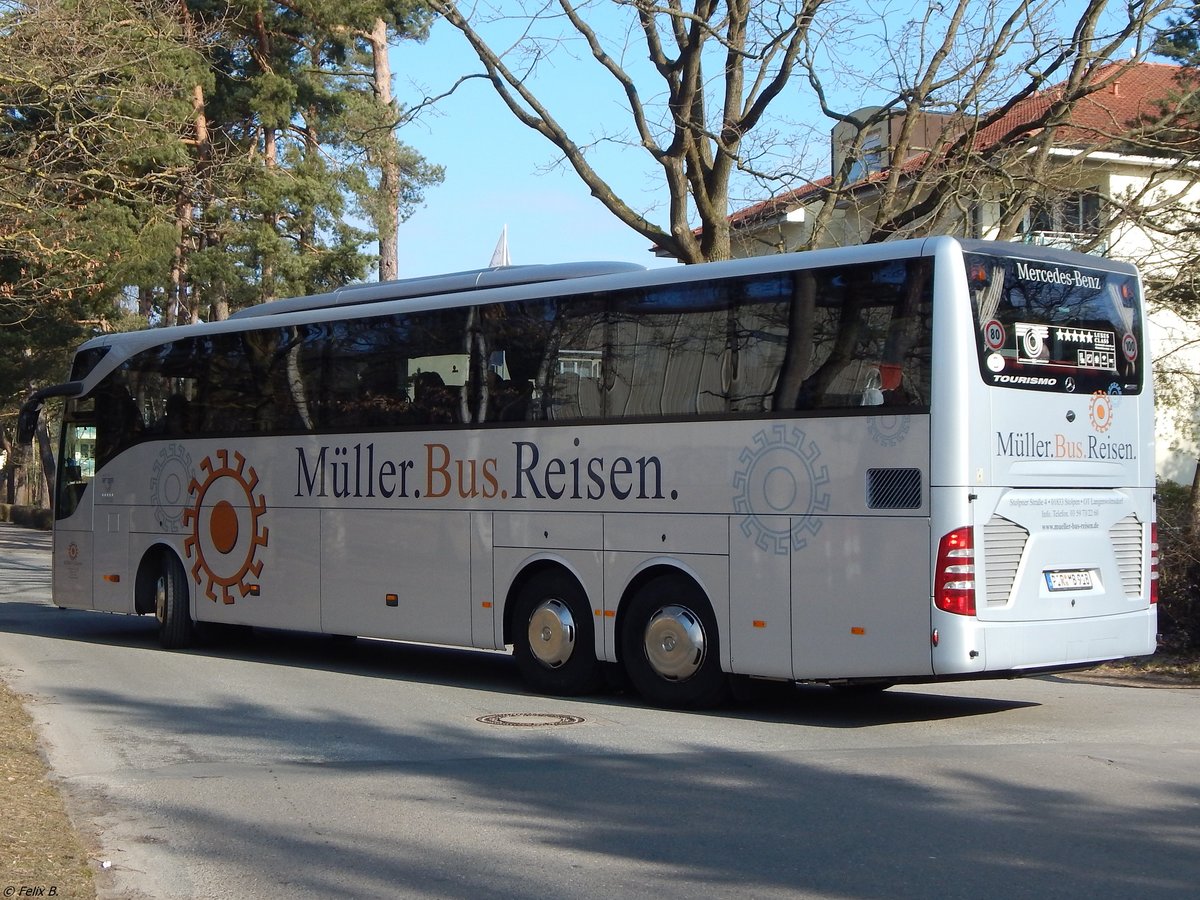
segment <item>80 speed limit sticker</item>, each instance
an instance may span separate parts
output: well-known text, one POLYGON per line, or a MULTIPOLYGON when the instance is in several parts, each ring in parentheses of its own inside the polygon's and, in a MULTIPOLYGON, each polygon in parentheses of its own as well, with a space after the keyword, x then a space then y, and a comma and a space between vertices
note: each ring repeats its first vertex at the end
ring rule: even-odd
POLYGON ((1002 323, 996 319, 992 319, 984 327, 984 336, 988 347, 993 350, 999 350, 1004 346, 1006 339, 1006 332, 1002 323))

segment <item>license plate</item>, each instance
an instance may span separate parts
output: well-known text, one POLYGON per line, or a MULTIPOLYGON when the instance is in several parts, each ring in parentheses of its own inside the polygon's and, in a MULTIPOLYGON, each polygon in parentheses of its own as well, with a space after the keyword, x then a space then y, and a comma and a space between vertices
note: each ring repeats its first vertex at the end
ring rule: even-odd
POLYGON ((1044 573, 1049 591, 1063 591, 1086 590, 1093 588, 1092 574, 1090 570, 1072 570, 1068 571, 1050 571, 1044 573))

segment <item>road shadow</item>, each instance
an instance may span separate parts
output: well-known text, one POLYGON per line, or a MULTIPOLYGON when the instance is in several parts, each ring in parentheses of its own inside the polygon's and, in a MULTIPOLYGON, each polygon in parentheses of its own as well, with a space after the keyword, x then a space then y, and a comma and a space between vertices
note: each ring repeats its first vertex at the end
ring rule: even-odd
POLYGON ((373 896, 469 898, 590 898, 602 884, 612 896, 679 898, 696 897, 996 898, 1191 897, 1200 878, 1200 791, 1191 772, 1170 776, 1093 757, 1086 748, 1015 747, 999 755, 982 746, 892 748, 885 768, 873 770, 848 750, 818 750, 796 730, 794 745, 774 750, 740 749, 681 739, 663 719, 660 743, 641 752, 614 751, 570 729, 491 729, 476 723, 390 720, 347 709, 317 714, 245 698, 219 705, 130 695, 94 688, 70 691, 70 702, 84 703, 137 734, 170 734, 182 781, 201 777, 212 791, 226 778, 234 790, 248 767, 188 750, 192 734, 230 753, 243 744, 277 752, 269 777, 297 793, 314 790, 332 772, 340 791, 362 803, 350 817, 307 805, 288 821, 262 821, 252 807, 231 810, 180 793, 168 798, 125 797, 126 813, 143 828, 162 821, 217 861, 228 879, 241 872, 286 873, 288 895, 307 897, 343 896, 348 884, 373 896), (305 735, 300 749, 290 736, 305 735))
MULTIPOLYGON (((151 616, 140 617, 62 609, 44 603, 0 601, 0 631, 66 641, 124 647, 145 652, 173 652, 261 664, 334 672, 359 677, 444 685, 513 696, 515 705, 534 705, 538 697, 527 692, 509 653, 362 638, 349 638, 257 628, 203 624, 199 630, 197 645, 184 651, 165 651, 158 646, 157 623, 151 616)), ((823 686, 755 681, 751 690, 741 690, 723 707, 694 713, 716 718, 729 717, 831 728, 864 728, 891 723, 943 720, 995 714, 1038 704, 1018 700, 956 695, 953 683, 863 694, 823 686)), ((597 696, 572 698, 572 703, 644 705, 616 676, 609 690, 597 696)))

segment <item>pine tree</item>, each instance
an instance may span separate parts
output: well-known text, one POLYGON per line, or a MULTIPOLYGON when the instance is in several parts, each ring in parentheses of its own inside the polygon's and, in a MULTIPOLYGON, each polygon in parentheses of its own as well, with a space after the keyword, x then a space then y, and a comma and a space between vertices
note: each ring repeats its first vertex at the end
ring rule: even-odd
POLYGON ((393 0, 314 0, 302 6, 261 0, 186 0, 192 21, 222 23, 210 54, 215 83, 203 103, 208 163, 207 195, 196 202, 190 226, 192 247, 186 255, 189 314, 199 317, 204 296, 216 317, 248 303, 332 288, 364 276, 371 257, 361 249, 370 235, 354 225, 349 216, 357 208, 372 224, 380 242, 380 270, 385 278, 396 275, 396 223, 418 199, 423 187, 440 179, 440 172, 398 141, 394 131, 403 118, 391 99, 391 77, 386 65, 388 40, 424 38, 429 18, 421 5, 393 0))
POLYGON ((389 51, 394 43, 426 39, 432 16, 425 4, 408 0, 320 0, 305 7, 313 32, 321 37, 320 51, 311 53, 310 60, 327 83, 326 94, 336 97, 336 104, 324 107, 333 113, 326 122, 340 138, 337 142, 345 187, 354 197, 359 211, 369 220, 378 238, 378 276, 382 280, 398 277, 397 225, 409 216, 427 186, 440 182, 444 173, 440 167, 428 164, 418 153, 398 139, 397 130, 405 121, 405 114, 393 97, 389 51))
POLYGON ((1153 46, 1153 52, 1187 66, 1194 67, 1200 64, 1200 2, 1193 0, 1190 10, 1181 16, 1169 18, 1167 26, 1158 34, 1153 46))
POLYGON ((404 0, 312 0, 304 4, 263 0, 11 0, 0 6, 0 49, 6 64, 0 80, 0 405, 10 416, 31 384, 61 379, 70 348, 96 330, 221 318, 232 309, 275 297, 331 289, 364 276, 373 259, 364 244, 377 234, 387 276, 395 273, 395 226, 441 172, 395 138, 404 115, 391 98, 385 50, 398 40, 425 38, 430 16, 421 4, 404 0), (374 225, 374 235, 357 226, 356 213, 374 225))

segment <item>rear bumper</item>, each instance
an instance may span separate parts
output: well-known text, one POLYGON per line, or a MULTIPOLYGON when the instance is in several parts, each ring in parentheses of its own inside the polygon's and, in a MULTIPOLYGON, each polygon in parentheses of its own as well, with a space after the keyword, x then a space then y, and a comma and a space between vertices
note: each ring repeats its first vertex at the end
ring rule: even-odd
POLYGON ((1121 658, 1153 654, 1157 641, 1157 608, 1151 607, 1117 615, 1077 619, 1030 622, 981 622, 975 619, 967 629, 940 629, 953 639, 940 641, 932 652, 935 676, 974 675, 1008 673, 1016 675, 1082 666, 1121 658))

